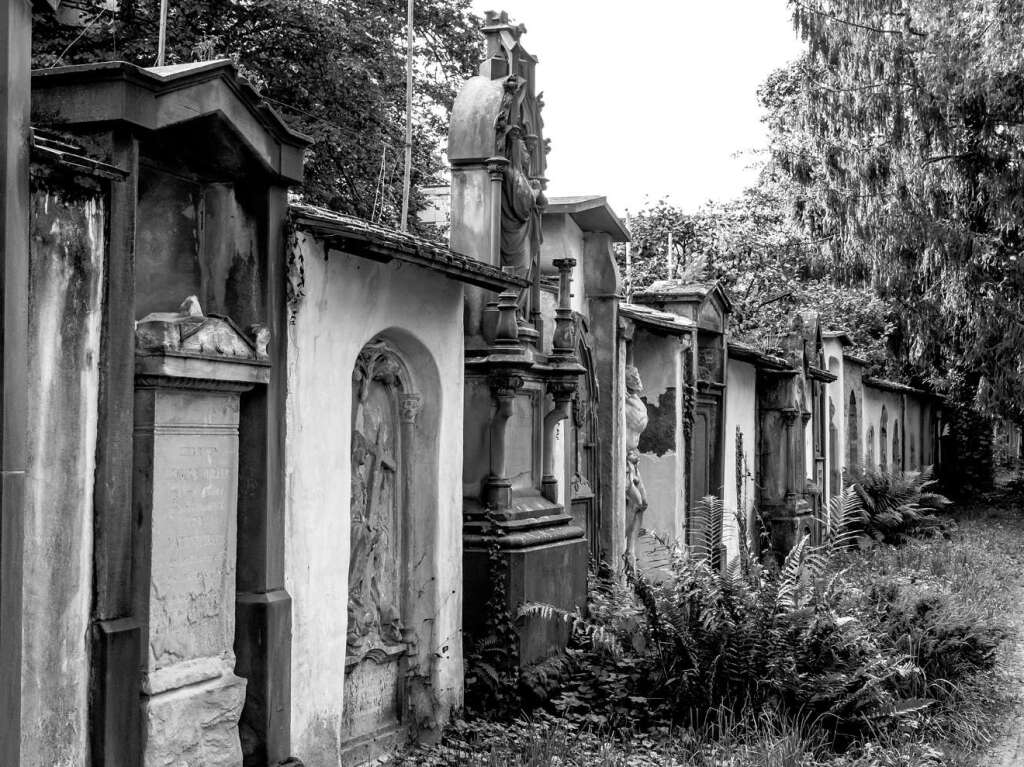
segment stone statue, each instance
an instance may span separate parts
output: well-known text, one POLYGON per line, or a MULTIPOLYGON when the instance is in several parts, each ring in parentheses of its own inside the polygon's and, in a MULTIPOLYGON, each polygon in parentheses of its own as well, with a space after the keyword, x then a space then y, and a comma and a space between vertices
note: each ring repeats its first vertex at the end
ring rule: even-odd
MULTIPOLYGON (((547 205, 543 174, 546 163, 546 145, 541 138, 542 122, 540 114, 541 99, 533 96, 531 79, 511 73, 504 82, 502 101, 495 121, 496 153, 507 160, 502 172, 501 237, 501 266, 511 268, 516 275, 532 282, 539 278, 539 260, 542 237, 542 216, 547 205)), ((520 322, 529 317, 535 307, 529 305, 530 292, 524 291, 519 301, 520 322)))
POLYGON ((520 126, 512 125, 507 130, 506 151, 509 162, 504 171, 503 191, 501 253, 503 266, 515 267, 521 276, 527 276, 533 266, 534 240, 539 247, 539 236, 537 215, 545 198, 539 182, 530 178, 530 151, 520 126))
POLYGON ((626 449, 626 486, 625 490, 626 502, 626 537, 625 558, 630 565, 635 565, 636 557, 636 541, 642 525, 643 514, 648 505, 646 491, 638 469, 640 453, 638 448, 640 436, 648 425, 647 407, 641 396, 644 389, 636 366, 628 365, 625 372, 626 397, 624 406, 625 414, 626 449))

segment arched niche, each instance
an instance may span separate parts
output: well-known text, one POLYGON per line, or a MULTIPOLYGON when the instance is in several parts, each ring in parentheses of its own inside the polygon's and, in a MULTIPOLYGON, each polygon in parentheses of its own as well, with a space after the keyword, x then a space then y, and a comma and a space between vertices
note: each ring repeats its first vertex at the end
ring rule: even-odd
POLYGON ((828 451, 829 473, 829 496, 836 496, 840 494, 842 487, 842 448, 840 432, 841 420, 842 415, 837 405, 841 407, 842 401, 841 367, 838 359, 834 356, 830 356, 828 360, 828 371, 838 379, 828 385, 828 451))
POLYGON ((876 468, 875 457, 875 434, 874 425, 869 425, 866 436, 866 457, 865 461, 867 469, 872 469, 876 468))
POLYGON ((861 465, 860 446, 860 425, 856 392, 850 391, 849 403, 847 411, 847 466, 851 467, 857 467, 861 465))
POLYGON ((880 467, 883 471, 888 470, 888 461, 887 457, 888 449, 888 415, 886 406, 884 404, 881 409, 879 428, 879 461, 880 467))
POLYGON ((892 454, 893 458, 892 462, 894 471, 903 471, 903 461, 900 437, 900 425, 898 420, 893 423, 892 454))
POLYGON ((371 758, 388 745, 408 738, 410 723, 427 721, 434 715, 423 692, 434 684, 437 633, 438 596, 433 589, 444 552, 438 552, 440 386, 436 365, 430 352, 406 331, 393 330, 377 335, 361 349, 352 371, 351 444, 351 479, 344 700, 341 728, 342 755, 353 762, 371 758))

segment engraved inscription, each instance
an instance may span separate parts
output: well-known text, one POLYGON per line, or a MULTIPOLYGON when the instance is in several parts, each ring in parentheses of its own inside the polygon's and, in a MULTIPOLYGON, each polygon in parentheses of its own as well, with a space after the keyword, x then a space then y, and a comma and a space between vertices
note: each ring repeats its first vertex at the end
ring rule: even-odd
POLYGON ((389 664, 383 667, 369 661, 364 661, 348 671, 345 681, 342 724, 343 734, 347 736, 363 735, 399 725, 398 709, 399 699, 398 678, 389 664))
MULTIPOLYGON (((220 429, 206 435, 201 425, 189 433, 157 434, 154 443, 151 593, 150 598, 150 666, 157 669, 192 658, 221 655, 231 650, 235 551, 234 521, 237 489, 237 437, 220 429)), ((200 411, 200 401, 191 405, 200 411)), ((210 422, 196 417, 196 423, 210 422)))

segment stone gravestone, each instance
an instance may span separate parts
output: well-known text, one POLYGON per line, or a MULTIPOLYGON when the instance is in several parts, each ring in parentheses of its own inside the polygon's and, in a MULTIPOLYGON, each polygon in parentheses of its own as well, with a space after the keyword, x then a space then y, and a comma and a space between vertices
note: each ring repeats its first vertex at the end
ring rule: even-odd
POLYGON ((147 654, 142 686, 145 729, 145 766, 234 767, 243 763, 238 728, 246 681, 234 675, 234 637, 238 456, 239 394, 269 379, 266 330, 257 326, 251 339, 225 318, 203 315, 196 299, 190 296, 177 313, 153 313, 136 323, 135 455, 134 502, 140 521, 138 552, 140 614, 148 617, 147 654))

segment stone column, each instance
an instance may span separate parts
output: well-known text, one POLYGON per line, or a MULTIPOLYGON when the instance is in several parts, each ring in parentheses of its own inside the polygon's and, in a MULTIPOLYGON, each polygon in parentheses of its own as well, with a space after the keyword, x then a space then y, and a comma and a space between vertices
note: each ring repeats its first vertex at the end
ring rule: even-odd
POLYGON ((140 524, 137 552, 139 613, 147 621, 142 696, 145 739, 144 765, 191 765, 207 767, 236 767, 243 762, 238 725, 245 694, 245 680, 234 674, 234 657, 239 398, 240 393, 268 381, 265 330, 255 345, 226 320, 203 317, 193 298, 178 314, 152 314, 138 323, 137 336, 133 497, 140 524))
POLYGON ((0 308, 3 317, 0 374, 2 436, 0 440, 0 658, 0 747, 0 763, 14 765, 22 762, 21 694, 22 690, 23 581, 25 477, 27 467, 26 418, 28 397, 27 370, 28 244, 31 23, 31 4, 26 0, 9 0, 0 11, 0 74, 6 86, 0 91, 0 162, 2 166, 3 197, 0 206, 0 233, 3 263, 0 308))

